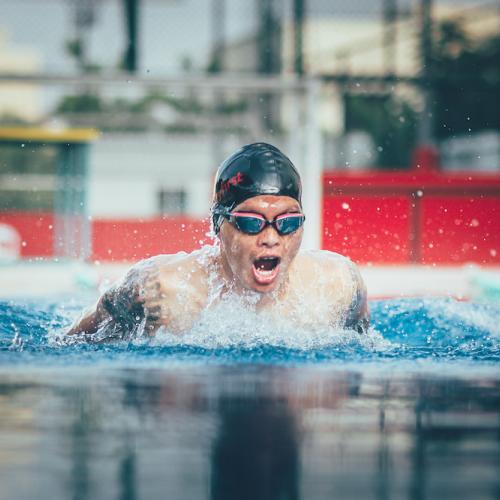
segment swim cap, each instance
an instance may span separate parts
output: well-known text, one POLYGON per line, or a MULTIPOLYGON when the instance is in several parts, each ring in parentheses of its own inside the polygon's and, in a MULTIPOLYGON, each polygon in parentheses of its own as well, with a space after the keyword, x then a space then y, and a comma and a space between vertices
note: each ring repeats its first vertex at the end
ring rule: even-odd
POLYGON ((250 198, 261 195, 267 195, 288 196, 296 200, 301 204, 301 194, 302 190, 300 176, 297 170, 289 158, 282 153, 278 148, 266 143, 259 142, 244 146, 226 159, 220 166, 217 172, 214 191, 214 202, 212 208, 212 217, 215 233, 219 231, 223 218, 217 211, 231 212, 237 205, 250 198))

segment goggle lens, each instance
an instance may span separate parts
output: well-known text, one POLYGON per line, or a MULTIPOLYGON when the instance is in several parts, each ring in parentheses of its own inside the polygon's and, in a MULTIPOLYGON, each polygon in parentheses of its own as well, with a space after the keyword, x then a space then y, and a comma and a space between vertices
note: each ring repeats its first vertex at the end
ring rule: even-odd
POLYGON ((259 233, 268 225, 272 225, 280 235, 288 235, 298 230, 303 224, 306 217, 302 214, 286 214, 279 216, 274 221, 268 221, 262 217, 258 216, 249 215, 241 213, 229 213, 226 217, 238 230, 246 234, 250 234, 254 235, 259 233))
POLYGON ((298 230, 302 225, 305 219, 305 218, 302 214, 293 215, 285 216, 280 217, 275 220, 275 227, 278 233, 285 235, 290 234, 298 230))
POLYGON ((244 233, 251 234, 257 234, 263 230, 266 221, 257 217, 249 216, 245 216, 233 215, 231 219, 234 223, 237 229, 244 233))

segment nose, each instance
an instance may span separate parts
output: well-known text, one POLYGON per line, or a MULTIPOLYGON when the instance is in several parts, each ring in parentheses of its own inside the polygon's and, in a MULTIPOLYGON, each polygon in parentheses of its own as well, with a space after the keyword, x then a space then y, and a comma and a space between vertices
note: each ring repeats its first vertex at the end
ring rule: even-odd
POLYGON ((266 247, 273 247, 280 244, 280 236, 272 225, 268 225, 258 236, 258 245, 266 247))

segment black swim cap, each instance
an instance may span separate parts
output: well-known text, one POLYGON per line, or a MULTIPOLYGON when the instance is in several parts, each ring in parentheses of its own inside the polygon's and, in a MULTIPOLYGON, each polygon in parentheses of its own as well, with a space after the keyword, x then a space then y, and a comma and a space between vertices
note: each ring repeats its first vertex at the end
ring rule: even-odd
POLYGON ((214 202, 212 208, 212 217, 215 233, 219 231, 223 218, 218 212, 222 211, 229 212, 242 202, 252 197, 262 195, 269 195, 288 196, 296 200, 301 204, 301 196, 302 190, 300 176, 297 170, 289 158, 282 153, 278 148, 266 143, 259 142, 244 146, 226 159, 219 167, 216 177, 214 195, 214 202))

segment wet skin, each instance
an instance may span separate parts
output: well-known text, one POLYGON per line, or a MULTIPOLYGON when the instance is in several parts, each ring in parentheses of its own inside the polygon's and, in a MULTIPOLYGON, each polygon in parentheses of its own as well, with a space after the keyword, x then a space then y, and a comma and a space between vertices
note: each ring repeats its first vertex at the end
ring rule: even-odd
MULTIPOLYGON (((83 315, 69 330, 68 334, 85 334, 89 341, 98 341, 91 336, 105 327, 112 329, 116 338, 123 338, 134 334, 139 324, 143 324, 145 334, 154 335, 161 326, 173 333, 187 333, 205 309, 213 307, 224 294, 231 293, 238 295, 257 293, 258 301, 254 303, 257 310, 270 309, 280 317, 291 317, 305 325, 325 324, 335 327, 345 327, 366 332, 369 315, 364 284, 355 265, 343 256, 327 251, 299 252, 303 234, 303 227, 288 235, 280 235, 273 226, 267 225, 260 233, 251 235, 241 232, 225 219, 218 235, 219 244, 187 254, 161 255, 140 262, 131 268, 124 279, 105 292, 94 307, 83 315), (270 265, 269 257, 275 259, 270 265), (267 258, 264 266, 262 258, 267 258)), ((288 197, 263 195, 248 199, 236 207, 234 211, 260 215, 270 222, 282 214, 302 213, 298 201, 288 197)))
MULTIPOLYGON (((276 290, 286 279, 291 264, 298 252, 301 244, 303 233, 303 226, 290 235, 280 235, 275 228, 269 225, 256 235, 244 234, 227 221, 223 222, 220 231, 221 262, 226 281, 233 283, 236 291, 249 290, 262 293, 268 293, 276 290), (255 265, 256 260, 271 257, 279 259, 279 263, 272 276, 265 276, 264 273, 259 273, 255 265)), ((269 221, 274 220, 277 216, 290 213, 301 213, 301 208, 298 202, 291 197, 264 195, 251 198, 238 205, 233 211, 261 215, 269 221)))

